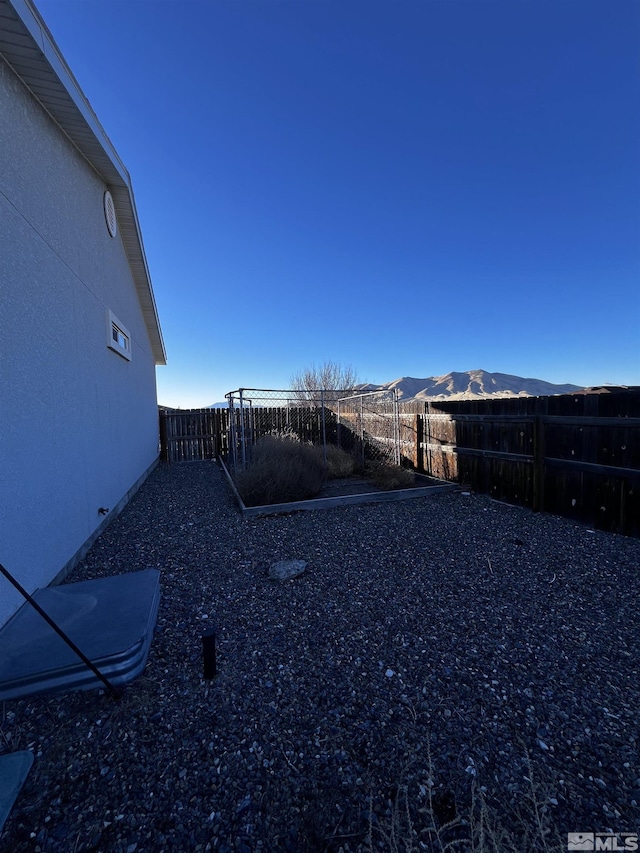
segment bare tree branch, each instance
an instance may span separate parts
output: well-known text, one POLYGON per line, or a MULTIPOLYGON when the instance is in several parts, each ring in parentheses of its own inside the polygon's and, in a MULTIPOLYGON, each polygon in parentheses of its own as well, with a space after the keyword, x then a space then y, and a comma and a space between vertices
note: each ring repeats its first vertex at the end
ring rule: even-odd
POLYGON ((349 365, 342 365, 333 361, 325 361, 320 367, 313 364, 300 372, 292 375, 290 381, 292 387, 300 400, 309 401, 316 405, 320 405, 320 391, 335 392, 331 396, 337 396, 343 392, 347 395, 358 387, 360 381, 354 368, 349 365))

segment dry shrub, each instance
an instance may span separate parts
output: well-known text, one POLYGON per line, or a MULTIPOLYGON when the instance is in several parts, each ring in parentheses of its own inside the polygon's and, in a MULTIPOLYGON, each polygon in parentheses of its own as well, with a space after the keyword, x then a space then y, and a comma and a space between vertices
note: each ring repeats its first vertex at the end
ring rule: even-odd
POLYGON ((348 477, 352 475, 356 468, 356 461, 350 454, 333 444, 327 444, 326 451, 327 470, 326 474, 329 479, 334 479, 348 477))
POLYGON ((316 496, 322 488, 324 477, 323 461, 321 449, 287 438, 272 436, 264 436, 253 446, 251 462, 245 471, 240 472, 236 477, 236 486, 246 506, 255 506, 304 500, 316 496))
POLYGON ((382 490, 390 490, 402 488, 407 488, 415 484, 415 479, 414 472, 396 465, 383 463, 370 463, 366 469, 366 475, 371 480, 382 490))

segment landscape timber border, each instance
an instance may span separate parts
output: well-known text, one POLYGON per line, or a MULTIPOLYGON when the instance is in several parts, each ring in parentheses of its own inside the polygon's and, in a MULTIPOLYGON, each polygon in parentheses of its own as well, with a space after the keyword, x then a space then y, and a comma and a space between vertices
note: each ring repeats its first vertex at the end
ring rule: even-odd
POLYGON ((219 463, 226 477, 234 497, 244 518, 248 518, 312 510, 332 509, 337 507, 376 503, 387 503, 430 496, 436 493, 460 491, 460 485, 453 483, 442 483, 436 485, 404 489, 320 498, 314 498, 300 501, 247 507, 244 503, 223 460, 219 458, 219 463))

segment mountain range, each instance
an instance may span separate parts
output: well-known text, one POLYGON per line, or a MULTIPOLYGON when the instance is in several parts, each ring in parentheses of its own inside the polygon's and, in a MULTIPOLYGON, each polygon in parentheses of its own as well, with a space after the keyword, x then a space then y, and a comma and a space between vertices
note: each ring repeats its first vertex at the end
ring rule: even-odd
MULTIPOLYGON (((358 386, 359 390, 365 391, 398 389, 399 399, 406 401, 410 400, 477 399, 492 397, 514 397, 547 396, 570 393, 581 390, 583 386, 568 384, 555 384, 542 380, 501 373, 492 373, 479 369, 460 372, 453 372, 440 376, 423 378, 402 377, 381 385, 365 384, 358 386)), ((213 403, 209 408, 227 408, 228 402, 213 403)))
POLYGON ((570 384, 555 384, 542 380, 501 373, 492 373, 479 369, 460 372, 453 372, 440 376, 424 378, 403 377, 381 385, 364 385, 363 390, 387 390, 398 389, 399 400, 479 399, 489 397, 513 397, 546 396, 570 393, 581 390, 582 386, 570 384))

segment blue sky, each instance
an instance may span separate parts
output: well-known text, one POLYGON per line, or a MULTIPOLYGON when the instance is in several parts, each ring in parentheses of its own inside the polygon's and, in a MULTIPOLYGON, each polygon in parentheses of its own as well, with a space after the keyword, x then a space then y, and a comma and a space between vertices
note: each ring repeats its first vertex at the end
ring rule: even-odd
POLYGON ((293 372, 328 359, 354 366, 364 381, 381 383, 403 376, 423 377, 476 368, 581 385, 608 383, 640 384, 640 2, 631 0, 181 0, 36 0, 39 10, 131 175, 168 357, 157 373, 159 402, 180 407, 209 405, 237 387, 287 387, 293 372))

